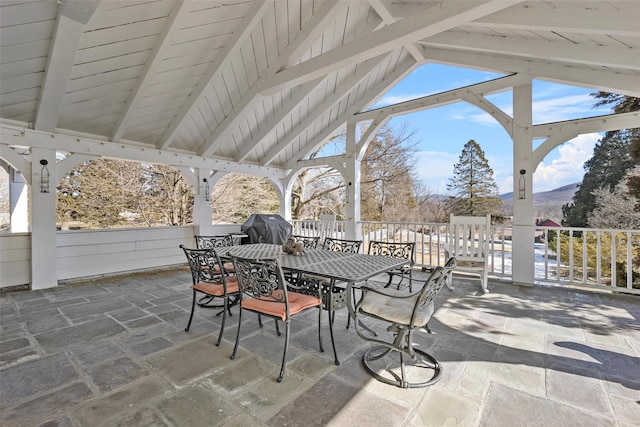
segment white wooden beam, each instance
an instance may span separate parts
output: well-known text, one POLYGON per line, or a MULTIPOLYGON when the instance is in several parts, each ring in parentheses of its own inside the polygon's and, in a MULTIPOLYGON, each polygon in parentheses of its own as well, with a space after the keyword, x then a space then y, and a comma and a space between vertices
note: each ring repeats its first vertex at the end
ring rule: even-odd
POLYGON ((248 93, 242 95, 241 100, 209 136, 199 150, 199 155, 210 155, 216 152, 233 130, 237 120, 243 117, 243 113, 261 99, 258 96, 266 79, 284 67, 293 58, 299 59, 300 52, 307 50, 324 29, 328 21, 334 18, 337 12, 345 6, 335 1, 327 1, 322 3, 319 9, 315 12, 290 44, 278 56, 263 74, 263 76, 253 84, 248 93))
POLYGON ((474 20, 466 25, 472 26, 530 31, 545 31, 559 33, 597 34, 611 36, 640 37, 640 8, 629 10, 575 8, 557 9, 552 13, 546 8, 531 8, 524 4, 474 20))
POLYGON ((549 137, 558 132, 571 129, 578 133, 575 135, 597 132, 636 128, 640 128, 640 112, 624 113, 565 121, 534 125, 533 128, 533 138, 549 137))
POLYGON ((460 1, 443 2, 420 13, 402 20, 356 39, 335 49, 306 61, 298 65, 279 72, 264 90, 263 94, 268 94, 278 91, 285 87, 291 87, 316 78, 320 77, 354 62, 360 62, 390 51, 409 43, 417 41, 518 3, 521 0, 484 0, 472 3, 460 1))
POLYGON ((59 9, 55 29, 47 62, 44 79, 36 112, 34 127, 39 130, 50 131, 55 129, 57 124, 67 86, 74 64, 76 53, 80 44, 81 38, 85 25, 93 15, 101 1, 85 0, 87 1, 74 0, 64 2, 59 9))
POLYGON ((592 89, 636 97, 640 97, 640 76, 636 74, 623 74, 610 71, 605 69, 597 70, 570 64, 565 64, 558 62, 533 59, 518 59, 511 56, 487 53, 483 54, 436 48, 426 48, 425 53, 429 61, 470 68, 475 68, 503 73, 507 72, 527 74, 534 78, 570 85, 586 87, 592 89))
POLYGON ((383 80, 379 82, 364 95, 361 100, 355 103, 342 114, 337 117, 333 122, 325 126, 324 130, 300 149, 297 156, 290 159, 282 166, 286 169, 291 169, 297 166, 297 162, 307 156, 328 138, 341 126, 348 120, 352 118, 354 114, 366 107, 370 103, 395 85, 420 65, 413 61, 413 58, 409 57, 404 63, 398 65, 395 70, 391 73, 383 80))
MULTIPOLYGON (((368 0, 372 7, 380 17, 384 21, 386 25, 390 25, 396 22, 398 20, 394 17, 393 17, 390 11, 384 3, 380 0, 368 0)), ((423 64, 425 63, 425 58, 422 51, 422 48, 419 48, 416 44, 412 43, 407 43, 403 45, 407 50, 414 58, 418 63, 423 64)))
POLYGON ((261 161, 262 166, 270 163, 310 126, 328 109, 341 99, 349 94, 350 90, 369 74, 380 62, 384 56, 379 57, 371 59, 358 66, 353 74, 343 81, 340 85, 336 87, 333 93, 325 99, 323 103, 313 108, 313 111, 310 110, 306 118, 302 121, 286 135, 286 138, 282 140, 266 152, 261 161))
MULTIPOLYGON (((31 185, 31 163, 22 156, 16 152, 14 148, 9 147, 9 145, 3 144, 0 143, 0 157, 6 161, 7 163, 20 172, 27 184, 31 185)), ((21 135, 14 131, 13 134, 19 136, 21 135)), ((6 142, 3 137, 2 141, 6 142)))
POLYGON ((582 134, 636 128, 640 127, 640 112, 631 112, 597 117, 573 120, 561 122, 536 125, 533 126, 533 138, 547 137, 548 139, 533 151, 532 159, 534 165, 539 165, 547 154, 557 146, 582 134))
POLYGON ((612 46, 598 46, 582 44, 575 44, 565 41, 526 40, 501 36, 495 36, 472 34, 466 34, 459 32, 447 32, 432 36, 420 43, 426 46, 471 51, 495 53, 506 55, 515 55, 525 58, 534 58, 560 61, 570 63, 585 64, 617 68, 640 70, 640 53, 635 49, 612 46))
POLYGON ((432 108, 449 104, 462 100, 464 96, 470 94, 485 95, 501 91, 521 84, 528 81, 529 77, 524 75, 515 74, 508 76, 499 78, 476 84, 448 91, 426 96, 392 105, 371 110, 366 112, 358 113, 355 116, 358 121, 375 119, 379 117, 392 117, 426 109, 432 108))
POLYGON ((180 0, 173 7, 161 32, 141 72, 140 73, 120 115, 113 128, 111 139, 115 142, 119 141, 126 129, 130 120, 153 76, 158 67, 161 65, 166 53, 171 46, 170 42, 179 29, 180 24, 183 22, 188 13, 189 8, 186 1, 180 0))
POLYGON ((86 155, 115 158, 138 161, 196 168, 206 168, 217 171, 240 173, 277 179, 286 177, 286 171, 280 168, 268 167, 255 164, 234 162, 228 159, 212 157, 205 157, 160 150, 153 148, 136 147, 130 145, 55 133, 43 132, 5 125, 0 125, 0 145, 16 145, 57 150, 86 155))
POLYGON ((251 6, 243 18, 230 38, 225 44, 204 77, 199 81, 194 90, 164 133, 157 145, 158 149, 165 149, 171 144, 184 120, 188 117, 197 104, 204 98, 205 94, 212 83, 219 75, 223 66, 229 59, 230 53, 237 49, 249 38, 251 33, 262 18, 267 9, 272 6, 273 0, 255 1, 251 6))

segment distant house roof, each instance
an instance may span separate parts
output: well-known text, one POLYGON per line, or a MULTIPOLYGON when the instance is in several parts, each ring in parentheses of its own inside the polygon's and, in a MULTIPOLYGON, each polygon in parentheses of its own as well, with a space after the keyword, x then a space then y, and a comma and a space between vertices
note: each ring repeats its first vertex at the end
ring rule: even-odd
POLYGON ((547 219, 543 221, 537 221, 537 226, 548 227, 560 227, 560 224, 548 219, 547 219))

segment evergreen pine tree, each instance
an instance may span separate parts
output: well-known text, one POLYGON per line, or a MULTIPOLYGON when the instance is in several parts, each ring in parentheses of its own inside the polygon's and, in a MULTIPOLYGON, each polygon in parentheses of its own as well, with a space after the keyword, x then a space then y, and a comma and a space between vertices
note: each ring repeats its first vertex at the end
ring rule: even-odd
MULTIPOLYGON (((563 206, 563 225, 574 227, 587 227, 589 216, 596 207, 596 200, 595 191, 603 188, 609 191, 613 191, 617 184, 626 177, 627 173, 636 162, 640 162, 640 128, 633 128, 606 132, 604 137, 595 145, 593 157, 584 164, 585 173, 583 180, 573 198, 571 203, 563 206)), ((611 105, 613 113, 620 113, 640 110, 640 99, 606 92, 599 92, 592 95, 597 101, 594 106, 611 105)), ((631 176, 628 183, 628 193, 637 197, 640 193, 640 179, 631 176)), ((640 205, 635 208, 640 209, 640 205)))
POLYGON ((490 166, 480 145, 475 140, 470 140, 464 146, 458 162, 454 166, 453 176, 447 186, 447 190, 451 193, 451 211, 456 215, 482 216, 488 214, 499 218, 503 202, 499 197, 497 184, 494 179, 494 173, 490 166))

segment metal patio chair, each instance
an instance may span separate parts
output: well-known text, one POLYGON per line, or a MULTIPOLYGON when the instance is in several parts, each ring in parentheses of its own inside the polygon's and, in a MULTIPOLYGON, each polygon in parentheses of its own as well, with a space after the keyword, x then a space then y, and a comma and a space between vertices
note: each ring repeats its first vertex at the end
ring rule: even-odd
POLYGON ((450 258, 444 267, 436 267, 432 272, 420 290, 415 293, 408 293, 390 288, 383 289, 360 286, 361 296, 355 304, 351 296, 353 292, 347 292, 350 315, 354 317, 355 330, 362 339, 373 343, 375 346, 365 352, 362 358, 363 366, 376 380, 402 388, 417 388, 432 385, 440 379, 443 369, 435 358, 423 350, 416 348, 414 341, 414 331, 424 329, 429 332, 428 323, 434 312, 434 300, 441 289, 446 284, 450 272, 456 265, 455 258, 450 258), (372 318, 383 323, 391 334, 389 338, 379 336, 363 325, 362 321, 367 319, 372 323, 372 318), (399 356, 399 363, 393 361, 392 356, 399 356), (407 366, 405 359, 412 361, 411 366, 407 366), (408 376, 408 368, 412 369, 408 376))
POLYGON ((286 365, 286 359, 290 334, 290 322, 293 317, 311 308, 318 308, 318 335, 320 351, 324 352, 321 333, 321 299, 319 293, 310 296, 307 289, 305 294, 292 291, 296 287, 286 281, 281 267, 276 259, 262 261, 232 257, 235 267, 241 296, 238 326, 234 348, 230 357, 234 360, 238 348, 243 316, 243 311, 247 310, 262 315, 276 319, 276 329, 279 336, 278 321, 283 321, 285 325, 285 338, 283 354, 280 372, 277 381, 282 382, 286 365))
POLYGON ((297 242, 302 244, 304 248, 313 248, 313 249, 317 248, 318 243, 320 238, 319 236, 311 236, 293 235, 289 236, 293 238, 294 238, 297 242))
POLYGON ((196 297, 198 293, 203 294, 211 302, 218 298, 223 301, 218 305, 207 305, 207 307, 218 307, 222 309, 217 315, 223 314, 222 321, 218 338, 216 345, 219 346, 223 335, 227 313, 231 316, 231 307, 239 301, 239 291, 237 278, 231 275, 222 267, 222 263, 216 251, 212 248, 206 249, 190 249, 180 245, 184 252, 188 261, 192 275, 192 281, 193 297, 191 311, 188 324, 184 331, 189 331, 193 318, 196 302, 196 297))
POLYGON ((391 286, 394 277, 400 277, 399 282, 395 285, 398 290, 405 277, 408 277, 409 283, 409 292, 412 292, 413 268, 415 263, 414 259, 415 249, 415 242, 403 242, 403 243, 379 241, 369 241, 368 253, 371 255, 388 256, 388 257, 405 259, 408 263, 397 269, 388 271, 389 279, 385 287, 391 286))

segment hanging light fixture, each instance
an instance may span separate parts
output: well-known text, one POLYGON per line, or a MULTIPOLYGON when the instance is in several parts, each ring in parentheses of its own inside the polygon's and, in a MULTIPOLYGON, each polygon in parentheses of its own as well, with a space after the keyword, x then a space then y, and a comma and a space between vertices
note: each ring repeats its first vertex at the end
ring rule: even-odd
POLYGON ((42 164, 40 180, 41 178, 41 193, 49 193, 50 191, 49 187, 50 185, 50 175, 49 171, 47 167, 48 163, 48 161, 44 159, 41 159, 39 163, 42 164))
POLYGON ((525 178, 526 170, 522 168, 519 172, 520 174, 518 191, 519 195, 519 199, 525 199, 526 195, 526 185, 525 178))
POLYGON ((206 201, 210 201, 210 189, 208 181, 206 178, 203 178, 204 186, 204 200, 206 201))

